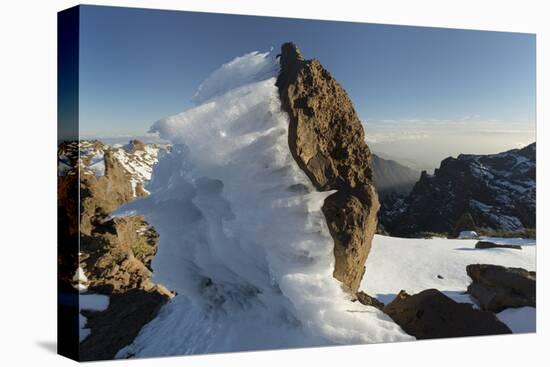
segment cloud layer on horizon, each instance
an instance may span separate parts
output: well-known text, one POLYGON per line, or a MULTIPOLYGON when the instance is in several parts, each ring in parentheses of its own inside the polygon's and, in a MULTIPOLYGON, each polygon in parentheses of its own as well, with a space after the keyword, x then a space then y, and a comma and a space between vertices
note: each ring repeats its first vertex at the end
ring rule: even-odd
POLYGON ((456 120, 438 120, 434 119, 424 120, 415 119, 368 121, 364 122, 366 133, 366 140, 372 150, 388 158, 397 160, 409 165, 413 168, 430 170, 439 166, 440 161, 449 156, 456 156, 461 153, 484 154, 496 153, 515 148, 520 148, 534 142, 536 138, 536 127, 534 123, 504 122, 493 120, 482 120, 477 116, 469 116, 456 120))

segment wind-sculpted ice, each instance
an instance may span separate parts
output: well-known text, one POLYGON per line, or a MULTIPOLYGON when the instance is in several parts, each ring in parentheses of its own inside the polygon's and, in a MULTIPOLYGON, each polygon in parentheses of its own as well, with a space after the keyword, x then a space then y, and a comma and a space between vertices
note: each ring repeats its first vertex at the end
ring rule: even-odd
POLYGON ((145 327, 133 344, 119 352, 119 358, 130 355, 149 356, 310 346, 394 341, 411 339, 381 311, 352 301, 332 275, 334 267, 333 242, 320 208, 329 192, 318 193, 293 159, 288 146, 288 116, 281 111, 276 79, 279 70, 278 61, 269 54, 253 53, 238 58, 223 66, 204 82, 194 101, 202 103, 182 113, 156 122, 150 129, 174 144, 172 151, 161 156, 148 188, 152 195, 121 208, 120 212, 134 211, 144 215, 160 234, 159 250, 152 263, 154 280, 176 291, 179 295, 162 309, 158 317, 145 327))

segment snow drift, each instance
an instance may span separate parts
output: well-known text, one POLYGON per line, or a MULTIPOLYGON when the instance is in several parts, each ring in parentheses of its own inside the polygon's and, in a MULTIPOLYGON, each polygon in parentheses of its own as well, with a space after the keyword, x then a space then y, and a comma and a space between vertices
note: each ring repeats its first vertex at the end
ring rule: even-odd
POLYGON ((197 106, 177 115, 156 122, 150 129, 173 144, 172 151, 161 156, 147 188, 152 195, 120 208, 118 214, 136 213, 144 215, 160 234, 159 250, 152 263, 154 280, 176 291, 179 295, 163 308, 157 318, 145 326, 133 344, 119 352, 118 357, 184 354, 338 344, 385 342, 411 339, 387 316, 377 309, 352 301, 332 274, 334 267, 333 242, 320 209, 326 196, 333 192, 317 192, 293 159, 288 146, 288 116, 282 111, 275 81, 279 70, 278 62, 271 54, 254 52, 235 59, 214 72, 199 88, 194 100, 197 106))

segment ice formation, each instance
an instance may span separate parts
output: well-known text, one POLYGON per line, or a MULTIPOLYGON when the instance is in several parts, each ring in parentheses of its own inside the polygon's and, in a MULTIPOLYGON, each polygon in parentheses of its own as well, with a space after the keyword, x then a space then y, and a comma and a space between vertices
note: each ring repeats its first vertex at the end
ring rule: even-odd
POLYGON ((150 129, 173 144, 173 150, 159 158, 148 188, 152 195, 120 208, 119 215, 138 213, 144 215, 160 234, 159 250, 152 263, 154 280, 176 291, 179 295, 161 310, 157 318, 144 327, 134 343, 119 352, 118 357, 185 354, 323 345, 385 342, 411 339, 387 316, 377 309, 354 302, 332 275, 334 267, 333 242, 320 209, 328 192, 318 193, 293 159, 288 146, 288 116, 281 111, 278 90, 275 83, 279 69, 278 60, 268 53, 254 52, 235 59, 214 72, 201 86, 194 98, 197 106, 177 115, 156 122, 150 129))

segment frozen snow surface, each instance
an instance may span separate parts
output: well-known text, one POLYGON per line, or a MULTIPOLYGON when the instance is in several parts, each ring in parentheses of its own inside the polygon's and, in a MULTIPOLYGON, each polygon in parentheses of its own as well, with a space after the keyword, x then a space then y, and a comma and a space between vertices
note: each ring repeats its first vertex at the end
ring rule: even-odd
POLYGON ((150 129, 173 144, 172 151, 159 159, 148 188, 152 195, 121 207, 119 214, 137 212, 144 215, 160 234, 159 249, 152 263, 154 280, 178 292, 178 296, 163 308, 157 318, 143 328, 133 344, 118 352, 118 357, 186 354, 324 345, 385 342, 414 339, 407 335, 386 315, 375 308, 352 302, 332 275, 334 267, 333 243, 320 208, 328 193, 318 193, 293 159, 288 147, 288 116, 281 111, 278 91, 275 85, 279 62, 269 53, 251 53, 225 64, 203 83, 195 99, 198 105, 182 113, 157 122, 150 129))
MULTIPOLYGON (((366 263, 366 271, 361 286, 362 290, 385 303, 391 302, 401 289, 413 294, 431 288, 437 289, 458 302, 476 303, 465 291, 471 282, 465 267, 470 264, 492 264, 510 267, 521 267, 530 271, 536 271, 536 250, 535 241, 530 239, 516 239, 481 237, 481 239, 501 244, 521 245, 523 250, 497 248, 485 249, 475 249, 476 240, 462 239, 407 239, 375 235, 371 251, 366 263)), ((496 315, 515 332, 535 332, 535 314, 534 309, 527 307, 520 309, 506 310, 496 315)))

